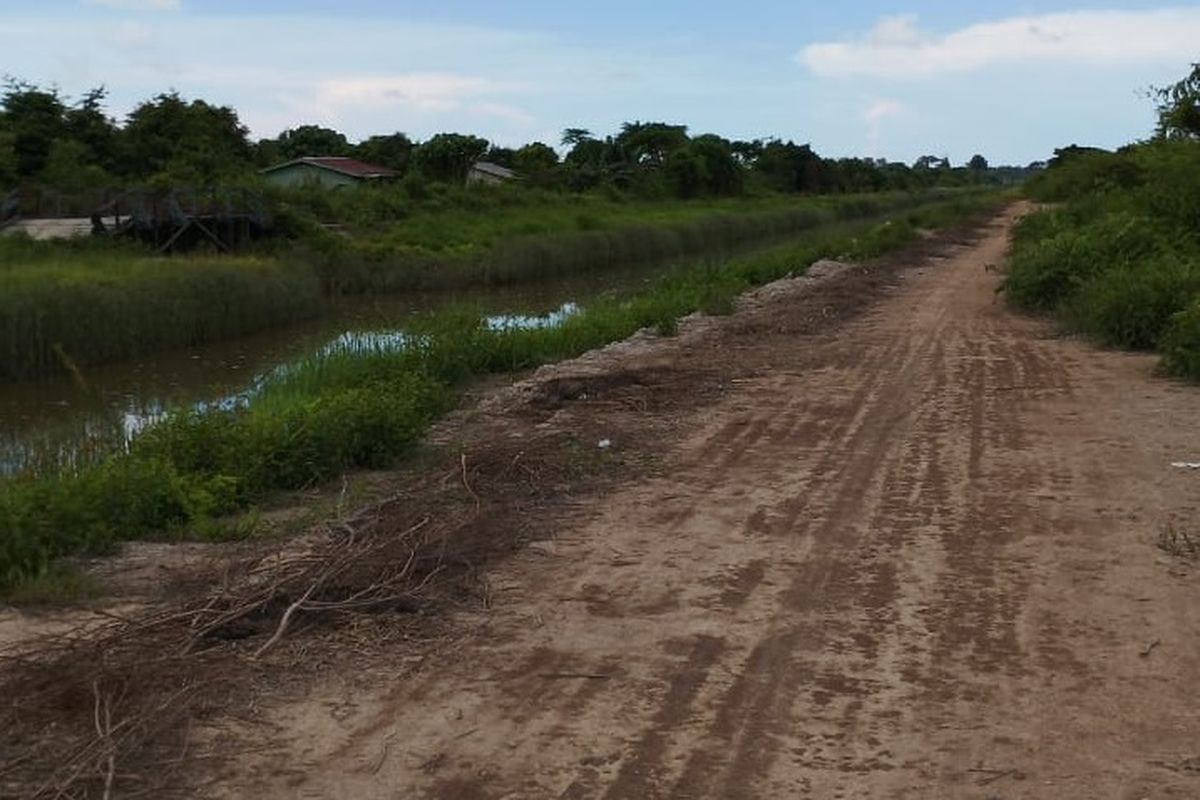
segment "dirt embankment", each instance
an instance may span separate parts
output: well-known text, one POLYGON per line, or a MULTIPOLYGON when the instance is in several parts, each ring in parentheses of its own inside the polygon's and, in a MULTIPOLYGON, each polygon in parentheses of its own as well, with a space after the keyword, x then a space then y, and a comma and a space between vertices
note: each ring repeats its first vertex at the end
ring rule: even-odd
MULTIPOLYGON (((994 293, 1013 209, 973 235, 940 236, 896 258, 765 288, 728 318, 694 320, 677 339, 640 339, 543 371, 440 427, 435 439, 455 456, 408 484, 397 500, 352 523, 353 537, 410 531, 426 517, 451 546, 399 615, 308 617, 257 660, 285 612, 256 616, 203 653, 236 679, 225 698, 188 706, 171 745, 199 755, 172 780, 183 791, 208 797, 649 798, 1184 798, 1200 796, 1200 715, 1192 695, 1200 677, 1200 587, 1184 547, 1157 548, 1159 534, 1189 530, 1200 502, 1200 474, 1171 466, 1200 459, 1200 391, 1153 378, 1149 358, 1093 350, 1008 311, 994 293)), ((130 766, 116 785, 146 785, 130 766)))

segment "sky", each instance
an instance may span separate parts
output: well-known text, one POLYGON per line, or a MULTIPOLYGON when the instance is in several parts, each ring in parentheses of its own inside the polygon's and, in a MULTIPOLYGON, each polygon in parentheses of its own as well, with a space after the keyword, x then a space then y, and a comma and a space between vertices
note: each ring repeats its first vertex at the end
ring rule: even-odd
POLYGON ((139 102, 167 90, 235 108, 256 139, 302 124, 333 126, 353 140, 400 130, 419 140, 439 132, 475 133, 507 147, 538 140, 557 146, 563 128, 582 127, 604 136, 631 119, 686 124, 693 134, 714 133, 736 139, 775 137, 810 143, 821 155, 878 157, 909 162, 928 153, 962 163, 978 152, 995 164, 1028 164, 1069 143, 1113 148, 1148 135, 1155 121, 1147 87, 1175 82, 1200 58, 1200 2, 931 2, 756 0, 606 0, 602 3, 538 0, 341 0, 0 0, 0 74, 58 89, 71 100, 98 84, 108 87, 108 112, 120 119, 139 102))

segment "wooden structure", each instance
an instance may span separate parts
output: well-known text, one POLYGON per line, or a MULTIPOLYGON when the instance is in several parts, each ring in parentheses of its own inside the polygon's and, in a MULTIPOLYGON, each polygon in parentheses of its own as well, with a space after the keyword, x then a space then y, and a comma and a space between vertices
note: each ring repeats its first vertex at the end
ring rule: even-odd
POLYGON ((86 223, 72 229, 89 231, 93 235, 121 236, 139 239, 166 254, 210 246, 220 252, 230 252, 271 234, 272 223, 263 198, 258 192, 243 188, 218 187, 208 188, 140 188, 121 190, 94 190, 72 193, 27 187, 0 197, 0 225, 58 220, 72 220, 86 223))

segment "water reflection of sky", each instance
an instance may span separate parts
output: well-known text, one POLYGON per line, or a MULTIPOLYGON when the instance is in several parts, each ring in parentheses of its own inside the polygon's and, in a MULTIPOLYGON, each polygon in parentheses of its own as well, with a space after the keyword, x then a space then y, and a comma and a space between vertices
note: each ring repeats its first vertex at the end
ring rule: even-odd
MULTIPOLYGON (((342 354, 392 352, 402 349, 420 338, 401 329, 369 331, 345 331, 313 349, 310 356, 295 358, 254 375, 240 387, 204 399, 172 402, 164 397, 127 393, 104 404, 69 415, 67 424, 51 428, 35 425, 14 429, 4 428, 0 442, 0 474, 11 474, 30 469, 48 469, 73 466, 126 447, 138 434, 165 416, 170 408, 185 408, 203 413, 212 410, 231 410, 246 404, 270 382, 285 376, 307 357, 330 357, 342 354)), ((579 311, 577 303, 567 302, 551 312, 540 315, 508 314, 490 315, 483 318, 484 327, 492 331, 546 328, 556 326, 579 311)))

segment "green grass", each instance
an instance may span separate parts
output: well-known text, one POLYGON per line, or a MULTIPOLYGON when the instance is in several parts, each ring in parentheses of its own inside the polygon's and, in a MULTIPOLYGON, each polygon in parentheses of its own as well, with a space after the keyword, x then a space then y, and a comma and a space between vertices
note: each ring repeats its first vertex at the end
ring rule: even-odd
POLYGON ((629 298, 601 297, 555 327, 493 330, 477 315, 458 311, 429 316, 413 327, 404 347, 330 352, 298 362, 273 374, 247 403, 230 408, 176 412, 135 439, 129 451, 66 472, 12 477, 0 484, 0 587, 20 585, 47 573, 59 557, 79 553, 105 553, 121 540, 189 536, 229 537, 232 528, 212 521, 263 499, 274 491, 312 486, 351 469, 387 467, 412 449, 433 420, 456 404, 459 390, 473 377, 525 369, 580 354, 648 327, 671 335, 681 317, 698 310, 728 314, 738 295, 750 287, 805 271, 810 263, 825 257, 864 258, 892 250, 916 239, 919 229, 963 219, 997 203, 994 197, 975 196, 914 209, 886 223, 837 223, 748 256, 675 269, 645 291, 629 298))

